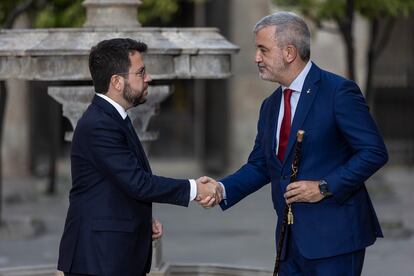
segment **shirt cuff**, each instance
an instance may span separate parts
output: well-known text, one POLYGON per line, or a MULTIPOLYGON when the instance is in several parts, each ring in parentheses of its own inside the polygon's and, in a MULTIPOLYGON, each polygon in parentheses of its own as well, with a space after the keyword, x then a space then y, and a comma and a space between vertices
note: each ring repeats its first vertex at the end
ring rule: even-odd
POLYGON ((226 194, 225 186, 220 182, 218 182, 221 186, 223 191, 222 196, 223 196, 223 200, 227 199, 226 194))
POLYGON ((189 202, 193 201, 196 198, 197 194, 197 185, 195 180, 193 179, 189 179, 190 185, 190 195, 189 202))

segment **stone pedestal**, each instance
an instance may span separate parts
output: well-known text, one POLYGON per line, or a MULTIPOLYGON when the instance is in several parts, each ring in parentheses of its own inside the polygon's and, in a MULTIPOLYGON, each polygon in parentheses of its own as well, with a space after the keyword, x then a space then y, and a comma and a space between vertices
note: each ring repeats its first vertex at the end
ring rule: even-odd
POLYGON ((164 262, 162 258, 162 238, 158 240, 152 242, 153 248, 152 255, 151 272, 150 270, 149 276, 169 276, 170 268, 169 270, 169 265, 164 262))
MULTIPOLYGON (((170 87, 167 85, 159 85, 155 86, 149 86, 148 91, 147 103, 138 106, 127 111, 130 117, 136 131, 145 148, 146 142, 152 141, 157 139, 158 132, 151 132, 147 131, 150 120, 152 116, 156 115, 160 103, 167 98, 170 93, 170 87)), ((90 103, 95 94, 93 86, 67 86, 65 87, 49 87, 48 92, 49 95, 62 105, 63 115, 69 119, 74 130, 75 129, 77 122, 80 118, 90 103)), ((71 132, 65 134, 65 139, 71 142, 73 133, 71 132)))
POLYGON ((29 174, 30 162, 29 137, 29 125, 28 121, 29 117, 29 89, 26 81, 18 80, 6 81, 7 90, 9 91, 6 106, 3 139, 3 151, 0 151, 2 155, 4 176, 5 175, 9 177, 26 176, 29 174))
POLYGON ((137 20, 138 12, 138 7, 142 2, 138 0, 85 0, 82 5, 86 7, 87 13, 87 19, 84 25, 86 27, 107 27, 118 26, 139 27, 140 25, 137 20))

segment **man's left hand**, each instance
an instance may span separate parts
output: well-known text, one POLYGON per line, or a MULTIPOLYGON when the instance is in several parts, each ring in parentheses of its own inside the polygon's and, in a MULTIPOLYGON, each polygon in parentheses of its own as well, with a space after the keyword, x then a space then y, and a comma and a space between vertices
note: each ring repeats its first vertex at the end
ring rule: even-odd
POLYGON ((161 222, 155 219, 153 219, 152 224, 152 240, 156 240, 160 238, 163 234, 163 226, 161 222))
POLYGON ((323 195, 320 192, 319 185, 319 181, 298 181, 289 184, 284 195, 287 205, 296 202, 302 202, 313 203, 318 202, 323 199, 323 195))

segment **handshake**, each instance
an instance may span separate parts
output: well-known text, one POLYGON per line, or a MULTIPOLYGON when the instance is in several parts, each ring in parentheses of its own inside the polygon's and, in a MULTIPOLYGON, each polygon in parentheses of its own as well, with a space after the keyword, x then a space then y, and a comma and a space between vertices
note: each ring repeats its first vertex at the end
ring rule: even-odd
POLYGON ((209 177, 205 176, 204 176, 202 177, 201 177, 196 180, 197 188, 197 195, 195 199, 199 204, 200 205, 205 208, 210 208, 220 203, 223 198, 223 190, 222 185, 215 180, 209 177))

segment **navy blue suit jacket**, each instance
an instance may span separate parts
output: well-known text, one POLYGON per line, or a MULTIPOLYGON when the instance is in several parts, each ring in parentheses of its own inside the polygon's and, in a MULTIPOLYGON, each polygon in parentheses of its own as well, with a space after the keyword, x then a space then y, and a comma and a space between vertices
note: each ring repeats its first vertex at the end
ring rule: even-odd
POLYGON ((373 243, 377 237, 382 237, 381 229, 365 186, 364 181, 385 164, 388 158, 385 146, 360 90, 355 83, 321 69, 313 64, 305 80, 294 117, 284 162, 280 162, 276 156, 276 128, 282 92, 280 87, 264 101, 261 107, 255 144, 246 164, 238 171, 222 180, 226 190, 227 200, 221 203, 222 209, 227 209, 271 181, 273 204, 278 216, 276 236, 278 236, 285 202, 283 195, 289 182, 296 134, 299 129, 305 130, 298 180, 326 180, 333 196, 316 203, 293 203, 294 223, 291 228, 292 237, 295 241, 299 250, 304 257, 311 259, 329 257, 362 249, 373 243))
POLYGON ((114 107, 102 98, 95 96, 91 104, 78 122, 73 138, 71 151, 72 185, 69 198, 70 203, 59 251, 58 269, 67 272, 78 274, 105 275, 142 275, 149 270, 151 262, 152 210, 152 202, 166 203, 187 206, 189 202, 190 186, 188 180, 179 180, 166 178, 153 175, 149 166, 146 155, 136 134, 132 132, 114 107))

